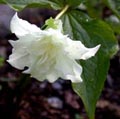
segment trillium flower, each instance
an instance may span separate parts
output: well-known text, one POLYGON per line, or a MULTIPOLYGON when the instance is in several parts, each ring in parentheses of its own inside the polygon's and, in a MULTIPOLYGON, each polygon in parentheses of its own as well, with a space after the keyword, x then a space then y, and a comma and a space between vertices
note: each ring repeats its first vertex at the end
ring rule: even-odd
MULTIPOLYGON (((69 35, 64 35, 62 31, 62 24, 61 20, 55 20, 53 21, 53 25, 54 27, 48 27, 44 30, 42 30, 36 26, 27 22, 27 21, 18 18, 17 14, 15 14, 12 19, 10 25, 12 33, 15 33, 18 38, 19 39, 15 41, 11 40, 9 41, 13 48, 12 53, 7 61, 14 67, 25 71, 22 72, 27 73, 32 75, 30 76, 42 81, 46 79, 51 82, 53 82, 59 78, 60 77, 67 80, 71 80, 73 82, 81 82, 82 80, 81 76, 82 70, 82 66, 75 61, 81 59, 85 60, 95 55, 98 50, 100 46, 100 45, 97 46, 93 48, 87 48, 79 41, 74 41, 67 36, 69 35), (29 68, 25 70, 24 69, 25 67, 29 68)), ((48 25, 49 26, 49 21, 48 23, 47 21, 48 25)))

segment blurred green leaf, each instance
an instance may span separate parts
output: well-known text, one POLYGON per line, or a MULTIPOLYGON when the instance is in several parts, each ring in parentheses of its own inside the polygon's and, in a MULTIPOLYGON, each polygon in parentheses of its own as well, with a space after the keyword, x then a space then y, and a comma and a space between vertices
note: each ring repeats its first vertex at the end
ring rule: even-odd
POLYGON ((29 5, 29 6, 34 7, 38 6, 41 7, 48 8, 52 7, 52 8, 57 10, 63 8, 64 2, 64 0, 17 0, 19 1, 15 0, 2 0, 14 9, 17 10, 22 10, 24 8, 29 5))
POLYGON ((0 4, 6 3, 2 0, 0 0, 0 4))
POLYGON ((80 5, 81 2, 85 2, 87 0, 66 0, 66 4, 69 4, 71 6, 76 6, 80 5))
POLYGON ((87 10, 88 13, 90 17, 95 18, 100 18, 102 14, 102 8, 103 10, 102 6, 103 7, 101 4, 101 0, 91 0, 93 1, 87 0, 85 3, 87 10))
POLYGON ((0 56, 0 66, 1 68, 4 64, 5 59, 4 58, 0 56))
POLYGON ((15 0, 2 0, 1 3, 2 1, 6 3, 11 7, 16 10, 21 10, 27 6, 34 7, 39 7, 37 6, 47 8, 52 8, 56 10, 60 10, 61 9, 67 4, 71 6, 77 6, 82 2, 86 0, 75 0, 77 1, 69 0, 17 0, 19 1, 15 0))
POLYGON ((120 34, 120 20, 114 15, 112 15, 110 16, 105 19, 106 21, 111 27, 115 33, 120 34))
POLYGON ((101 44, 101 47, 95 57, 93 57, 88 60, 84 61, 80 61, 80 65, 81 64, 83 68, 82 79, 83 77, 83 82, 81 83, 75 83, 73 84, 73 88, 76 92, 82 99, 86 109, 90 118, 90 119, 94 119, 94 115, 95 111, 96 103, 98 99, 103 88, 106 77, 109 67, 109 63, 110 57, 112 57, 116 52, 118 47, 117 46, 117 42, 113 32, 109 26, 104 22, 100 20, 93 20, 91 19, 83 13, 79 11, 74 11, 74 10, 69 12, 62 17, 63 25, 65 33, 65 34, 69 34, 71 38, 75 40, 79 40, 83 43, 88 47, 93 47, 99 44, 101 44))
POLYGON ((119 18, 120 20, 120 0, 103 0, 104 3, 116 14, 119 18))
POLYGON ((0 85, 0 92, 2 89, 2 85, 0 85))
POLYGON ((79 115, 77 113, 75 116, 75 119, 82 119, 84 118, 79 115))

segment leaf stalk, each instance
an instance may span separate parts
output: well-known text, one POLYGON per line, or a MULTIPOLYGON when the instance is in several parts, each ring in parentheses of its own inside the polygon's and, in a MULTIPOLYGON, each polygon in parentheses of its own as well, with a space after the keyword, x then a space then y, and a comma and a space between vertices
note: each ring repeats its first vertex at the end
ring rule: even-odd
POLYGON ((57 20, 68 10, 69 6, 70 5, 66 5, 62 10, 59 14, 58 12, 58 14, 55 18, 55 20, 57 20))

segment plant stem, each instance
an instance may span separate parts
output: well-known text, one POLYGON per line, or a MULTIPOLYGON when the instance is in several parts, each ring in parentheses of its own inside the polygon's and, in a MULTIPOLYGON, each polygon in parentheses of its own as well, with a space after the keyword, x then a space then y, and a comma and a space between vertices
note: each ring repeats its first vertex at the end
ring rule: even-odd
POLYGON ((57 20, 68 10, 69 6, 70 5, 66 5, 63 9, 55 18, 55 20, 57 20))

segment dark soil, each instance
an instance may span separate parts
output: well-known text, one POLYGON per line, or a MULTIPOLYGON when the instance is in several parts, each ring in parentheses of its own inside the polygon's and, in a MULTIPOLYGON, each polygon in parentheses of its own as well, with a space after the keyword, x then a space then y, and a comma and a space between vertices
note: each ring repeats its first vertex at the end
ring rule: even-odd
MULTIPOLYGON (((22 72, 12 67, 5 61, 3 65, 0 66, 0 119, 88 119, 85 112, 81 99, 76 95, 72 89, 70 81, 65 81, 61 79, 57 80, 55 83, 51 84, 50 83, 46 81, 42 82, 38 82, 37 80, 28 78, 30 79, 26 80, 23 79, 26 79, 27 75, 22 75, 21 77, 22 72)), ((119 53, 112 59, 111 60, 110 69, 106 80, 105 85, 100 98, 98 101, 96 111, 96 119, 120 119, 120 64, 120 55, 119 53)), ((37 24, 35 25, 41 26, 45 22, 43 21, 51 16, 52 15, 53 17, 56 13, 49 11, 42 10, 36 12, 38 13, 34 14, 27 14, 27 18, 25 14, 29 12, 26 9, 26 11, 20 14, 20 16, 32 23, 37 24)), ((11 54, 11 47, 9 43, 8 42, 9 39, 16 39, 15 35, 8 32, 5 36, 1 36, 0 39, 0 54, 6 58, 4 59, 8 59, 9 54, 11 54)))

